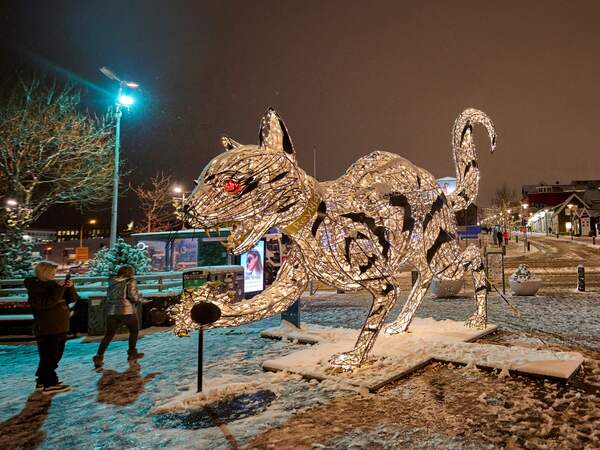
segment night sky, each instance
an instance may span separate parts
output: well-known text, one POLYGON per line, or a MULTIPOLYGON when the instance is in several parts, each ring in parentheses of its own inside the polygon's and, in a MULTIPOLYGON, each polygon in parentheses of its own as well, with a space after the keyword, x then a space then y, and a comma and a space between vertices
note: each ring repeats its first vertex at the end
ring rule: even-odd
MULTIPOLYGON (((91 83, 86 101, 91 108, 101 112, 112 101, 107 92, 114 87, 97 71, 102 64, 142 85, 137 105, 122 118, 123 154, 131 174, 125 182, 139 183, 159 170, 173 175, 189 189, 207 161, 221 151, 218 138, 224 133, 243 143, 257 143, 258 120, 268 106, 274 106, 283 117, 294 141, 301 165, 311 174, 313 147, 318 149, 318 179, 337 178, 358 157, 377 149, 398 153, 439 176, 454 176, 449 133, 456 115, 467 106, 482 109, 494 120, 499 135, 497 152, 491 157, 483 129, 476 129, 482 175, 479 204, 485 205, 502 181, 519 191, 522 184, 600 177, 600 157, 596 135, 600 118, 600 2, 515 1, 489 2, 313 1, 50 1, 4 1, 0 27, 3 41, 2 72, 5 76, 18 62, 65 77, 67 73, 91 83)), ((120 221, 125 224, 132 216, 133 198, 124 198, 120 221)), ((55 212, 42 221, 47 224, 59 218, 55 212)))

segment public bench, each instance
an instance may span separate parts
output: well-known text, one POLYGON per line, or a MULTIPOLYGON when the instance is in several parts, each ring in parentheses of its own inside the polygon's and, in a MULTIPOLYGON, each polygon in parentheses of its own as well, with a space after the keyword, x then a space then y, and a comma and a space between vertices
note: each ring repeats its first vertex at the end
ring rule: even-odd
MULTIPOLYGON (((12 325, 19 326, 32 322, 33 318, 27 300, 27 294, 22 279, 5 279, 0 281, 0 335, 5 334, 12 325)), ((135 276, 142 295, 150 297, 157 296, 161 297, 180 294, 182 287, 182 272, 157 272, 135 276)), ((87 300, 91 297, 96 298, 106 297, 109 277, 75 276, 71 277, 79 295, 83 300, 87 300)), ((65 276, 57 276, 56 280, 63 280, 65 276)))

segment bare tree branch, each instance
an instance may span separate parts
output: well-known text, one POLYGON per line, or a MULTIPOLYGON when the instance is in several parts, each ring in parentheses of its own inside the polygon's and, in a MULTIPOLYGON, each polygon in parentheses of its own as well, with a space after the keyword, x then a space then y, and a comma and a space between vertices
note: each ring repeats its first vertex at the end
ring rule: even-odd
POLYGON ((135 231, 140 232, 165 231, 172 228, 175 218, 175 213, 172 201, 172 196, 170 189, 173 183, 170 176, 166 176, 161 172, 150 179, 150 187, 147 188, 143 186, 131 187, 137 196, 139 202, 139 206, 144 215, 144 219, 140 225, 135 227, 135 231))
POLYGON ((509 205, 518 201, 519 199, 516 191, 508 186, 505 181, 502 186, 495 190, 494 194, 492 198, 492 205, 495 207, 501 207, 504 205, 509 205))

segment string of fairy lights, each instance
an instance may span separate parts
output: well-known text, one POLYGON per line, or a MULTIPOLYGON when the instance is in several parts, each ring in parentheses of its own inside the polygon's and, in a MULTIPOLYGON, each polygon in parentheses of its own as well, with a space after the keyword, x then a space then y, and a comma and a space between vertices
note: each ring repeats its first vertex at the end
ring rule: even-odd
POLYGON ((465 323, 473 327, 485 327, 487 320, 485 277, 482 257, 478 248, 471 246, 462 251, 457 240, 456 212, 465 209, 476 197, 480 178, 472 127, 479 123, 488 131, 493 151, 497 137, 492 123, 486 113, 468 108, 458 116, 452 129, 452 147, 457 173, 457 189, 446 197, 433 175, 396 154, 376 151, 358 160, 338 179, 322 183, 309 176, 298 166, 293 145, 283 121, 273 109, 269 109, 261 121, 258 145, 242 145, 228 138, 222 141, 227 151, 212 160, 199 177, 197 187, 187 200, 186 211, 191 225, 207 229, 227 225, 232 228, 226 245, 233 254, 247 252, 273 226, 287 233, 293 241, 287 261, 282 266, 274 283, 252 299, 240 301, 214 283, 184 292, 181 302, 170 309, 177 335, 185 335, 196 326, 190 317, 191 307, 200 302, 209 301, 221 308, 221 317, 213 326, 234 326, 262 319, 285 310, 302 295, 311 278, 346 291, 365 289, 373 295, 373 303, 353 350, 332 356, 330 362, 333 367, 350 370, 364 363, 391 309, 400 296, 398 276, 404 266, 413 266, 419 271, 419 278, 397 319, 385 328, 385 333, 393 334, 406 331, 433 278, 457 280, 471 271, 475 288, 476 311, 465 323))

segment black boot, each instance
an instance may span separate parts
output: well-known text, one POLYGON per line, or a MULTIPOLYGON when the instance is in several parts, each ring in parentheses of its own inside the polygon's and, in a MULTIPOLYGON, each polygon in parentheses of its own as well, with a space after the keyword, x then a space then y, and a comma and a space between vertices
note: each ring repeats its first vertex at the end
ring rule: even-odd
POLYGON ((93 362, 96 369, 101 369, 103 365, 103 355, 95 355, 93 358, 93 362))
POLYGON ((141 353, 136 350, 138 349, 133 349, 128 351, 128 361, 140 359, 144 357, 144 353, 141 353))

